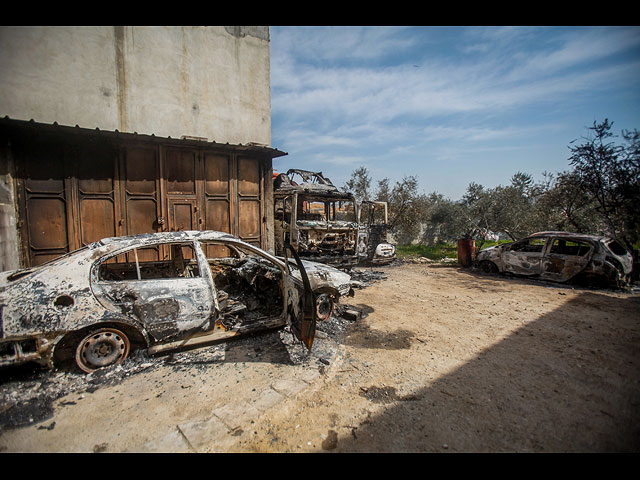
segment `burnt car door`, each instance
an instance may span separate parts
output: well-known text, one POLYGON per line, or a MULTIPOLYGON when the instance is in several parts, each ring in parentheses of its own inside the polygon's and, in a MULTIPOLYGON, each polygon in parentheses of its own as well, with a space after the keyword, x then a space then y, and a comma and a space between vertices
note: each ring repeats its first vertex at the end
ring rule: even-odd
POLYGON ((528 275, 532 276, 541 274, 541 263, 547 239, 544 237, 535 237, 533 238, 526 238, 512 244, 504 249, 502 257, 504 271, 519 275, 528 275))
MULTIPOLYGON (((306 271, 298 254, 290 244, 285 244, 284 260, 290 272, 292 266, 289 260, 289 253, 291 253, 296 263, 295 268, 299 271, 303 286, 302 293, 297 287, 300 296, 298 297, 299 301, 297 305, 291 304, 288 308, 288 319, 292 333, 297 338, 311 350, 316 330, 316 300, 309 281, 306 271)), ((288 276, 286 288, 290 290, 295 288, 292 276, 288 276)))
POLYGON ((284 248, 284 262, 253 245, 229 242, 223 245, 216 241, 200 240, 211 273, 219 307, 219 316, 216 321, 216 325, 229 332, 247 332, 288 325, 296 338, 301 341, 310 349, 314 340, 316 315, 315 298, 305 269, 296 251, 287 243, 284 248), (292 269, 298 269, 301 282, 292 273, 292 269), (295 265, 288 260, 289 254, 295 258, 295 265))
POLYGON ((541 277, 550 280, 562 282, 567 281, 582 271, 587 266, 591 259, 595 250, 594 246, 590 243, 586 241, 568 238, 551 238, 549 250, 544 256, 542 260, 541 271, 541 277))
POLYGON ((206 264, 199 260, 200 255, 192 242, 181 242, 156 245, 152 248, 161 253, 162 260, 156 261, 142 260, 149 255, 143 255, 148 248, 134 248, 104 257, 96 262, 91 272, 91 286, 96 297, 105 308, 133 317, 143 324, 149 333, 157 340, 165 340, 198 329, 205 330, 212 327, 212 319, 215 312, 215 299, 206 264))

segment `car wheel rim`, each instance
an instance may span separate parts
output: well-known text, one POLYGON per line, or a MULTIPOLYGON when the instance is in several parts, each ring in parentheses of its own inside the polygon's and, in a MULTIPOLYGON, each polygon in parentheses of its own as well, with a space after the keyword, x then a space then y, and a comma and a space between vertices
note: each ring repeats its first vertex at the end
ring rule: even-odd
POLYGON ((318 297, 316 302, 317 308, 316 307, 317 316, 318 320, 322 321, 330 318, 333 312, 334 306, 333 301, 329 295, 323 294, 318 297))
POLYGON ((130 346, 127 336, 120 331, 115 329, 101 329, 86 336, 79 344, 76 351, 76 362, 81 369, 86 372, 91 372, 104 367, 122 363, 126 358, 128 354, 130 346))

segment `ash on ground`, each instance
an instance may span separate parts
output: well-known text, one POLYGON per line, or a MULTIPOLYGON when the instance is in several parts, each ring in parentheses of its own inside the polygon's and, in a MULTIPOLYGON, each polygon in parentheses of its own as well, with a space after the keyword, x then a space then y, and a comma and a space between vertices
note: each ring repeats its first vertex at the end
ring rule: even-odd
POLYGON ((348 272, 351 276, 351 283, 352 287, 357 288, 365 288, 371 285, 377 281, 383 280, 387 278, 387 275, 382 271, 372 270, 374 269, 353 268, 348 272))
POLYGON ((100 388, 119 384, 131 376, 154 369, 170 367, 176 370, 205 370, 216 364, 237 361, 263 361, 323 369, 334 361, 343 337, 349 325, 366 315, 364 308, 337 303, 333 316, 326 321, 317 323, 315 340, 310 353, 286 328, 257 334, 186 351, 177 351, 167 355, 151 357, 144 350, 133 352, 123 364, 98 370, 89 374, 57 369, 48 370, 32 364, 0 369, 0 429, 17 428, 44 422, 53 417, 55 401, 71 393, 90 394, 100 388))

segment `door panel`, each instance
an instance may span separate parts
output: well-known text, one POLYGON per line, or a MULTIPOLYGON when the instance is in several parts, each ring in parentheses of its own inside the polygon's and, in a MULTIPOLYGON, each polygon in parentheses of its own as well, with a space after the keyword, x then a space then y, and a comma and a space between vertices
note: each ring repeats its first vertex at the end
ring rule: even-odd
POLYGON ((298 270, 303 286, 302 292, 296 285, 291 276, 286 275, 283 282, 287 293, 287 321, 293 334, 297 338, 311 350, 315 335, 317 315, 316 306, 316 298, 311 286, 304 266, 299 256, 295 250, 290 244, 286 244, 284 255, 287 270, 291 271, 292 267, 288 261, 292 256, 296 261, 295 267, 298 270))
POLYGON ((197 151, 185 149, 168 149, 165 153, 164 165, 165 187, 168 216, 168 224, 165 230, 176 231, 197 230, 200 222, 199 218, 197 197, 199 165, 197 151))
POLYGON ((116 236, 115 230, 114 205, 113 200, 109 199, 93 198, 85 198, 80 200, 80 220, 79 224, 81 231, 81 235, 82 243, 85 245, 103 238, 116 236))
POLYGON ((230 233, 230 224, 229 211, 230 209, 228 200, 207 199, 206 205, 205 224, 207 230, 215 230, 230 233))
POLYGON ((171 199, 169 202, 169 219, 170 231, 176 231, 197 230, 197 221, 195 213, 196 205, 196 199, 191 200, 187 199, 183 200, 175 200, 171 199))
POLYGON ((65 249, 67 245, 66 212, 66 205, 63 198, 29 198, 27 206, 29 213, 29 229, 31 233, 30 244, 32 248, 36 250, 51 249, 65 249))
POLYGON ((260 184, 261 173, 260 162, 256 159, 243 157, 239 157, 237 173, 238 177, 238 235, 241 239, 260 247, 261 225, 261 182, 260 184))
POLYGON ((65 176, 67 170, 63 147, 49 144, 29 144, 25 149, 23 160, 18 169, 18 178, 22 179, 22 189, 20 190, 23 246, 27 265, 36 266, 67 252, 72 248, 73 232, 69 231, 70 202, 66 188, 65 176))
POLYGON ((230 190, 230 181, 229 168, 230 158, 227 156, 206 153, 204 159, 205 164, 204 169, 204 175, 205 193, 212 196, 216 195, 228 198, 230 190))
POLYGON ((143 323, 153 337, 157 340, 165 339, 201 329, 205 330, 211 327, 210 320, 214 311, 214 300, 212 287, 198 262, 192 244, 171 244, 155 245, 154 249, 170 252, 167 259, 163 261, 143 260, 142 249, 133 249, 123 254, 118 255, 119 263, 110 262, 108 258, 96 266, 97 270, 93 275, 92 289, 100 302, 110 310, 133 316, 143 323), (124 260, 132 257, 134 261, 124 260))
POLYGON ((194 151, 186 150, 166 150, 165 173, 168 194, 196 195, 196 155, 194 151))
MULTIPOLYGON (((204 174, 203 183, 204 220, 203 229, 233 233, 234 229, 231 221, 233 208, 232 191, 232 181, 230 175, 231 157, 224 155, 218 155, 206 152, 203 158, 204 166, 203 170, 204 174)), ((228 255, 228 250, 224 247, 217 245, 207 245, 205 253, 211 257, 222 257, 228 255)))
POLYGON ((127 198, 127 234, 130 235, 148 233, 154 233, 157 229, 157 202, 154 198, 149 199, 145 198, 127 198))
POLYGON ((79 153, 76 168, 78 208, 79 214, 78 229, 80 246, 85 245, 103 238, 117 235, 117 224, 120 217, 118 199, 116 194, 117 162, 117 155, 114 149, 102 144, 99 148, 92 148, 82 149, 79 153))
POLYGON ((241 200, 239 206, 239 219, 238 217, 239 227, 238 236, 244 240, 250 241, 251 240, 256 240, 260 233, 260 221, 259 223, 260 206, 259 201, 247 200, 241 200))
POLYGON ((126 192, 130 195, 150 195, 155 196, 156 192, 156 182, 158 178, 157 153, 155 148, 151 148, 133 147, 127 149, 125 161, 125 178, 126 192))
POLYGON ((257 197, 260 193, 260 168, 259 161, 255 159, 243 157, 238 157, 238 194, 245 196, 252 196, 257 197))
MULTIPOLYGON (((161 225, 161 213, 158 183, 160 179, 156 148, 131 147, 127 149, 125 155, 122 182, 124 186, 124 212, 126 219, 126 229, 125 234, 129 235, 149 233, 154 233, 160 231, 161 225)), ((141 252, 141 261, 160 260, 162 253, 159 249, 151 248, 141 252)), ((133 261, 129 256, 128 260, 133 261)))
POLYGON ((503 253, 504 270, 519 275, 539 275, 541 272, 541 261, 545 249, 546 239, 542 238, 535 238, 531 239, 526 239, 515 243, 510 246, 508 250, 503 253))
POLYGON ((594 247, 587 242, 563 238, 559 239, 551 239, 550 251, 542 258, 541 277, 546 279, 563 282, 570 279, 582 271, 589 264, 594 252, 594 247))

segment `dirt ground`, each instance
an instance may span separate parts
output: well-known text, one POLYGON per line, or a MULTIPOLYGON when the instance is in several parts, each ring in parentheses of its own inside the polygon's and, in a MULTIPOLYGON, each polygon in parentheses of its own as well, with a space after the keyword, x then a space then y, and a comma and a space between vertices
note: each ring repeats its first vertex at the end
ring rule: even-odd
POLYGON ((485 275, 453 265, 425 263, 403 263, 377 269, 387 276, 345 300, 365 312, 359 320, 339 323, 336 331, 320 332, 310 356, 288 343, 286 331, 159 358, 138 358, 127 367, 89 379, 62 372, 44 374, 31 372, 5 373, 0 385, 2 395, 0 452, 86 451, 91 452, 175 451, 172 443, 154 444, 170 427, 197 419, 208 419, 223 399, 230 404, 259 394, 277 381, 309 377, 308 387, 286 396, 269 408, 237 419, 238 425, 224 437, 199 437, 203 446, 196 451, 273 452, 640 452, 640 291, 625 292, 563 285, 511 277, 485 275))

